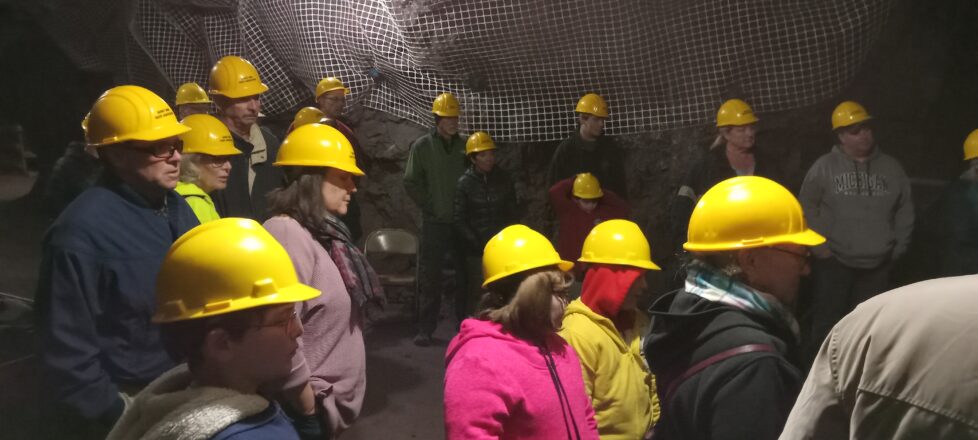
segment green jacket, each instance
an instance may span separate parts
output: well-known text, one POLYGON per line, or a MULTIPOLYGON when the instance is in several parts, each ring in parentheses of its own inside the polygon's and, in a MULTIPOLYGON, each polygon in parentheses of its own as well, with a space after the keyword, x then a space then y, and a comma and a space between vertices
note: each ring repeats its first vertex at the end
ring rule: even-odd
POLYGON ((220 217, 216 210, 214 203, 210 196, 195 184, 183 182, 178 182, 175 191, 182 196, 192 209, 201 224, 211 221, 219 219, 220 217))
POLYGON ((465 142, 459 135, 454 135, 448 145, 433 129, 431 132, 419 138, 412 144, 403 179, 404 186, 409 195, 421 209, 425 221, 445 223, 453 223, 453 215, 455 191, 459 179, 466 169, 465 142))

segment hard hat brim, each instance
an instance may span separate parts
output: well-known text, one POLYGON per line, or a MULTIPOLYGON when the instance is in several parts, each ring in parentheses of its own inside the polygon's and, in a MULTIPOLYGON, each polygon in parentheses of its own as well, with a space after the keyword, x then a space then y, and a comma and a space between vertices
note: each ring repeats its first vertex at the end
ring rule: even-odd
POLYGON ((759 120, 755 115, 749 115, 751 116, 739 118, 742 120, 736 122, 730 121, 721 123, 717 122, 717 128, 732 126, 743 126, 757 123, 759 120))
POLYGON ((300 283, 291 286, 279 289, 276 293, 259 297, 249 296, 232 301, 225 307, 219 309, 208 311, 204 308, 194 310, 175 316, 165 316, 159 311, 152 319, 153 323, 164 323, 204 318, 265 306, 296 303, 315 298, 321 295, 322 291, 300 283))
POLYGON ((179 101, 175 102, 176 107, 177 106, 191 104, 210 104, 214 101, 207 99, 199 99, 195 100, 179 101))
POLYGON ((661 270, 661 268, 653 262, 649 260, 639 260, 617 259, 591 258, 582 258, 576 260, 581 263, 596 264, 603 264, 634 267, 649 270, 661 270))
POLYGON ((212 156, 232 156, 242 154, 240 150, 231 146, 227 146, 221 145, 222 146, 210 147, 200 149, 184 146, 183 154, 206 154, 212 156))
POLYGON ((207 92, 211 95, 219 95, 234 99, 243 97, 260 95, 268 91, 269 87, 263 83, 258 83, 258 86, 243 87, 234 92, 223 92, 213 89, 212 89, 207 92))
POLYGON ((303 160, 285 160, 283 161, 277 161, 273 163, 273 166, 292 166, 315 167, 329 167, 339 169, 350 173, 357 176, 364 176, 365 174, 360 168, 354 165, 346 165, 331 161, 303 160))
POLYGON ((740 242, 730 242, 703 244, 686 242, 683 246, 684 249, 691 252, 714 252, 765 247, 785 243, 791 243, 804 246, 816 246, 825 243, 826 238, 809 228, 802 232, 754 240, 744 240, 740 242))
POLYGON ((332 87, 334 88, 330 88, 323 90, 316 94, 315 98, 317 99, 326 93, 337 90, 344 90, 344 95, 349 95, 351 92, 349 88, 343 87, 332 87))
POLYGON ((563 272, 569 272, 574 266, 574 262, 563 260, 558 260, 556 263, 552 260, 548 260, 537 263, 531 263, 519 268, 518 270, 500 273, 487 279, 482 283, 482 287, 485 288, 490 284, 501 279, 533 269, 555 265, 556 265, 559 270, 563 272))
POLYGON ((97 143, 89 143, 89 145, 99 147, 106 146, 133 140, 150 142, 165 139, 183 134, 191 131, 191 128, 178 122, 166 126, 138 132, 122 136, 107 138, 97 143))
POLYGON ((835 130, 855 125, 869 121, 874 118, 868 114, 865 118, 859 118, 844 122, 840 123, 833 123, 833 130, 835 130))

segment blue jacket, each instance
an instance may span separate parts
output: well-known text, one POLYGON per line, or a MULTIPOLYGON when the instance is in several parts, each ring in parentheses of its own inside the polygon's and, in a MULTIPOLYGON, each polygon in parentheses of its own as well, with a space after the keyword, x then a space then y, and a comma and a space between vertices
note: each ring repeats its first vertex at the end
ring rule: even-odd
POLYGON ((157 326, 150 321, 155 308, 155 282, 160 265, 171 244, 182 234, 198 224, 196 216, 180 195, 173 191, 167 193, 164 208, 155 209, 131 188, 110 178, 85 191, 64 210, 45 235, 36 300, 40 355, 54 400, 67 405, 86 418, 93 419, 119 409, 118 384, 143 386, 174 365, 162 346, 157 326))
POLYGON ((211 440, 266 440, 270 439, 283 440, 299 440, 299 436, 293 427, 291 422, 283 412, 278 404, 272 402, 266 410, 235 423, 229 426, 211 438, 211 440))

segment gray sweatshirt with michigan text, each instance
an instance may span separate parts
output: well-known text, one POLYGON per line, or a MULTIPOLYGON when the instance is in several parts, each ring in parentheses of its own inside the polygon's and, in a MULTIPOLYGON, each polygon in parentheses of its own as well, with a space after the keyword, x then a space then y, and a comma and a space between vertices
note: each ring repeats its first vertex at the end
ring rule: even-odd
POLYGON ((845 265, 857 268, 874 268, 889 259, 896 259, 907 251, 913 227, 914 216, 909 179, 900 164, 892 157, 879 151, 878 146, 867 160, 858 162, 847 155, 836 145, 831 151, 818 159, 809 170, 802 185, 799 199, 810 227, 825 236, 832 255, 845 265))

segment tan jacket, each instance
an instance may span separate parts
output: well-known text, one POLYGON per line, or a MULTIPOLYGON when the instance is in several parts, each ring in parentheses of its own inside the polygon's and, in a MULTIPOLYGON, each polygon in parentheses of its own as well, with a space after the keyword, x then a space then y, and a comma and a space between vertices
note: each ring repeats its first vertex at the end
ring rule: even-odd
POLYGON ((838 323, 824 342, 788 420, 780 439, 941 439, 978 438, 978 275, 931 280, 907 286, 885 293, 863 303, 838 323))

